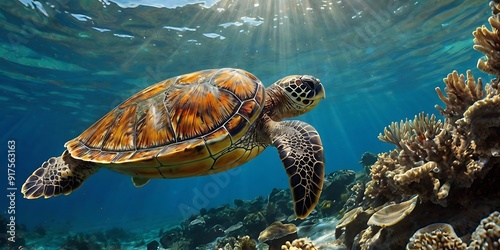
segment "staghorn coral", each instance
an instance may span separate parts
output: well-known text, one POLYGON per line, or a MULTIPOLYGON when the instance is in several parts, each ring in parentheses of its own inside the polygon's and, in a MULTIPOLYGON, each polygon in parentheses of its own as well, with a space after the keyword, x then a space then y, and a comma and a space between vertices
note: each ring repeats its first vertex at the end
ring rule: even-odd
MULTIPOLYGON (((471 169, 473 165, 477 171, 482 170, 482 162, 475 162, 470 153, 468 147, 455 147, 459 150, 453 150, 453 132, 454 128, 446 119, 444 123, 433 115, 429 116, 421 113, 412 120, 401 121, 397 127, 395 122, 384 129, 385 135, 379 135, 379 139, 397 145, 396 149, 389 152, 379 154, 377 162, 372 166, 370 174, 372 180, 368 182, 365 191, 365 196, 372 199, 384 197, 389 201, 394 201, 404 199, 417 193, 423 201, 431 200, 438 204, 447 205, 446 197, 453 183, 458 187, 467 187, 471 185, 476 173, 470 171, 464 163, 470 163, 471 169), (394 138, 398 138, 399 141, 395 142, 394 138), (399 131, 400 135, 394 136, 399 131)), ((381 199, 381 203, 386 202, 381 199)))
POLYGON ((490 5, 492 7, 492 11, 494 15, 488 19, 491 27, 491 31, 485 26, 479 27, 473 32, 474 38, 474 44, 473 48, 478 51, 483 53, 486 57, 486 61, 479 59, 477 64, 477 68, 488 74, 493 74, 500 77, 500 38, 499 34, 500 24, 500 19, 498 13, 500 8, 500 4, 491 2, 490 5))
POLYGON ((284 246, 283 244, 281 247, 282 250, 318 250, 308 238, 299 238, 301 239, 292 240, 294 241, 290 243, 291 242, 287 241, 284 246))
POLYGON ((483 219, 472 235, 471 238, 471 242, 467 250, 492 249, 500 249, 500 212, 496 211, 491 213, 487 218, 483 219))
POLYGON ((430 250, 435 249, 464 250, 466 249, 466 245, 456 234, 452 226, 448 224, 444 223, 436 223, 427 226, 416 231, 409 241, 406 247, 407 250, 417 250, 428 249, 430 250))
POLYGON ((476 82, 470 69, 467 72, 467 81, 463 74, 458 75, 457 71, 454 71, 445 78, 443 80, 446 85, 445 89, 446 97, 438 86, 435 90, 439 98, 447 105, 444 109, 438 105, 434 107, 439 110, 442 115, 450 119, 450 123, 454 124, 459 119, 463 117, 463 114, 466 109, 475 102, 483 98, 484 95, 482 79, 480 77, 476 82))
MULTIPOLYGON (((439 136, 440 136, 443 129, 448 124, 443 124, 441 120, 437 120, 435 115, 428 116, 421 112, 420 114, 415 116, 413 120, 400 121, 399 126, 395 121, 388 127, 384 128, 384 134, 379 134, 378 138, 382 141, 391 143, 397 146, 396 150, 399 160, 402 164, 410 164, 413 162, 424 160, 431 160, 439 158, 436 142, 432 140, 439 136)), ((441 141, 448 139, 446 138, 442 138, 441 141)))

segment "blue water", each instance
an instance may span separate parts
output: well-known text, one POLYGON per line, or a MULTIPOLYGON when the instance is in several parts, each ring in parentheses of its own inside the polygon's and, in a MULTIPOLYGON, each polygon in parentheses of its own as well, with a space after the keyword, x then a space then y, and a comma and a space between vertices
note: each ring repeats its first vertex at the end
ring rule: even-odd
POLYGON ((442 79, 454 69, 464 74, 466 69, 472 69, 474 74, 490 80, 474 67, 481 54, 472 49, 472 30, 486 23, 490 11, 483 1, 468 0, 452 1, 366 1, 362 0, 340 1, 221 1, 205 5, 180 3, 169 7, 136 6, 131 8, 121 7, 115 2, 72 1, 22 2, 10 0, 0 2, 0 106, 2 117, 0 121, 3 171, 1 183, 2 211, 6 212, 6 168, 7 141, 16 140, 16 221, 31 227, 42 225, 56 232, 92 230, 115 226, 130 228, 156 228, 177 223, 186 216, 204 207, 208 208, 232 202, 236 199, 253 199, 259 196, 267 196, 273 188, 288 188, 288 180, 275 149, 270 147, 256 159, 237 169, 214 176, 168 180, 153 180, 142 188, 135 188, 128 177, 103 169, 86 181, 82 187, 69 196, 25 201, 19 191, 25 179, 46 159, 61 154, 65 142, 75 137, 116 105, 141 89, 163 79, 206 68, 233 67, 245 69, 259 77, 266 86, 284 76, 292 74, 309 74, 320 78, 326 88, 327 97, 316 109, 298 118, 315 126, 321 135, 326 153, 326 173, 341 169, 362 170, 358 162, 363 152, 383 152, 393 148, 377 140, 377 135, 391 122, 413 117, 420 112, 439 114, 433 105, 441 103, 434 91, 435 86, 444 87, 442 79))

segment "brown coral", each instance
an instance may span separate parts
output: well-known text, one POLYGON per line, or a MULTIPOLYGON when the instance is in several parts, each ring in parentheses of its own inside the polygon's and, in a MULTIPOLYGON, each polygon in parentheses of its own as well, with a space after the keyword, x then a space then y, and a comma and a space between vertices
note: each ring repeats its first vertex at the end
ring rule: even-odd
POLYGON ((448 224, 444 223, 436 223, 427 226, 416 231, 409 241, 406 247, 407 250, 435 249, 464 250, 466 249, 466 245, 456 234, 452 226, 448 224))
POLYGON ((463 74, 458 75, 457 71, 454 71, 445 78, 443 80, 446 85, 444 90, 446 97, 438 86, 435 89, 440 99, 447 105, 444 109, 438 105, 434 107, 439 110, 442 115, 448 117, 453 125, 457 119, 462 118, 464 111, 476 101, 481 99, 484 95, 482 80, 480 77, 476 82, 472 73, 469 69, 467 72, 467 81, 463 74))
POLYGON ((500 95, 497 95, 490 98, 486 98, 475 103, 464 112, 464 118, 460 121, 463 121, 462 125, 467 127, 470 132, 470 137, 475 143, 477 153, 496 157, 500 156, 500 95))
POLYGON ((496 211, 491 213, 487 218, 483 219, 472 235, 471 238, 471 242, 467 250, 492 249, 500 249, 500 212, 496 211))
POLYGON ((446 199, 452 184, 457 180, 458 186, 470 186, 472 180, 463 163, 472 161, 467 147, 453 150, 453 126, 446 120, 444 124, 433 115, 429 116, 421 113, 412 120, 402 121, 398 124, 394 123, 384 129, 384 135, 379 135, 380 140, 394 144, 398 147, 389 153, 379 154, 377 162, 372 166, 370 175, 373 179, 367 184, 365 195, 373 199, 384 195, 389 200, 399 200, 403 198, 418 194, 423 201, 430 200, 438 204, 446 205, 446 199))
POLYGON ((299 238, 301 239, 297 239, 292 242, 287 241, 281 248, 283 250, 318 250, 308 238, 299 238))
POLYGON ((474 44, 473 48, 478 51, 484 53, 486 57, 486 61, 479 59, 478 62, 477 67, 484 72, 498 76, 500 76, 500 37, 499 35, 500 23, 498 15, 494 13, 498 13, 498 3, 492 3, 491 6, 493 10, 494 16, 490 17, 488 20, 492 29, 491 28, 491 32, 486 26, 478 27, 473 33, 474 37, 474 44))

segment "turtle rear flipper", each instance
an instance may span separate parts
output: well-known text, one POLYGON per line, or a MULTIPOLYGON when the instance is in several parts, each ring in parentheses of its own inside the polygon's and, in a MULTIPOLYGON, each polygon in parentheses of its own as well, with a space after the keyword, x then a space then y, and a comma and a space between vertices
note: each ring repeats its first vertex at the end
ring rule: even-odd
POLYGON ((94 163, 80 160, 72 158, 68 151, 64 151, 62 156, 51 158, 42 164, 42 166, 35 170, 31 176, 26 181, 23 185, 21 191, 26 199, 34 199, 42 197, 48 198, 62 194, 68 195, 79 187, 88 177, 96 172, 100 168, 94 163))
POLYGON ((291 188, 294 204, 295 213, 297 217, 302 219, 307 217, 311 213, 318 202, 323 185, 324 177, 324 155, 322 143, 319 135, 315 128, 305 122, 299 121, 283 121, 276 124, 271 134, 271 138, 273 145, 278 149, 281 160, 289 177, 289 183, 291 188))

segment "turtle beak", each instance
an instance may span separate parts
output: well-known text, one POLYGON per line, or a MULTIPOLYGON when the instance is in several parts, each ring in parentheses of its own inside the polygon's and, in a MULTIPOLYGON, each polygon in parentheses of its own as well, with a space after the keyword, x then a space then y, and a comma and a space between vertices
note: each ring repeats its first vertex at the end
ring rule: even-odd
POLYGON ((313 96, 312 98, 315 100, 324 99, 326 98, 326 93, 324 87, 321 83, 319 79, 316 79, 318 83, 319 84, 316 84, 312 92, 313 96))
MULTIPOLYGON (((319 97, 317 98, 326 99, 326 92, 323 85, 321 83, 316 86, 315 90, 317 94, 315 94, 319 97)), ((319 79, 318 80, 319 82, 319 79)))

